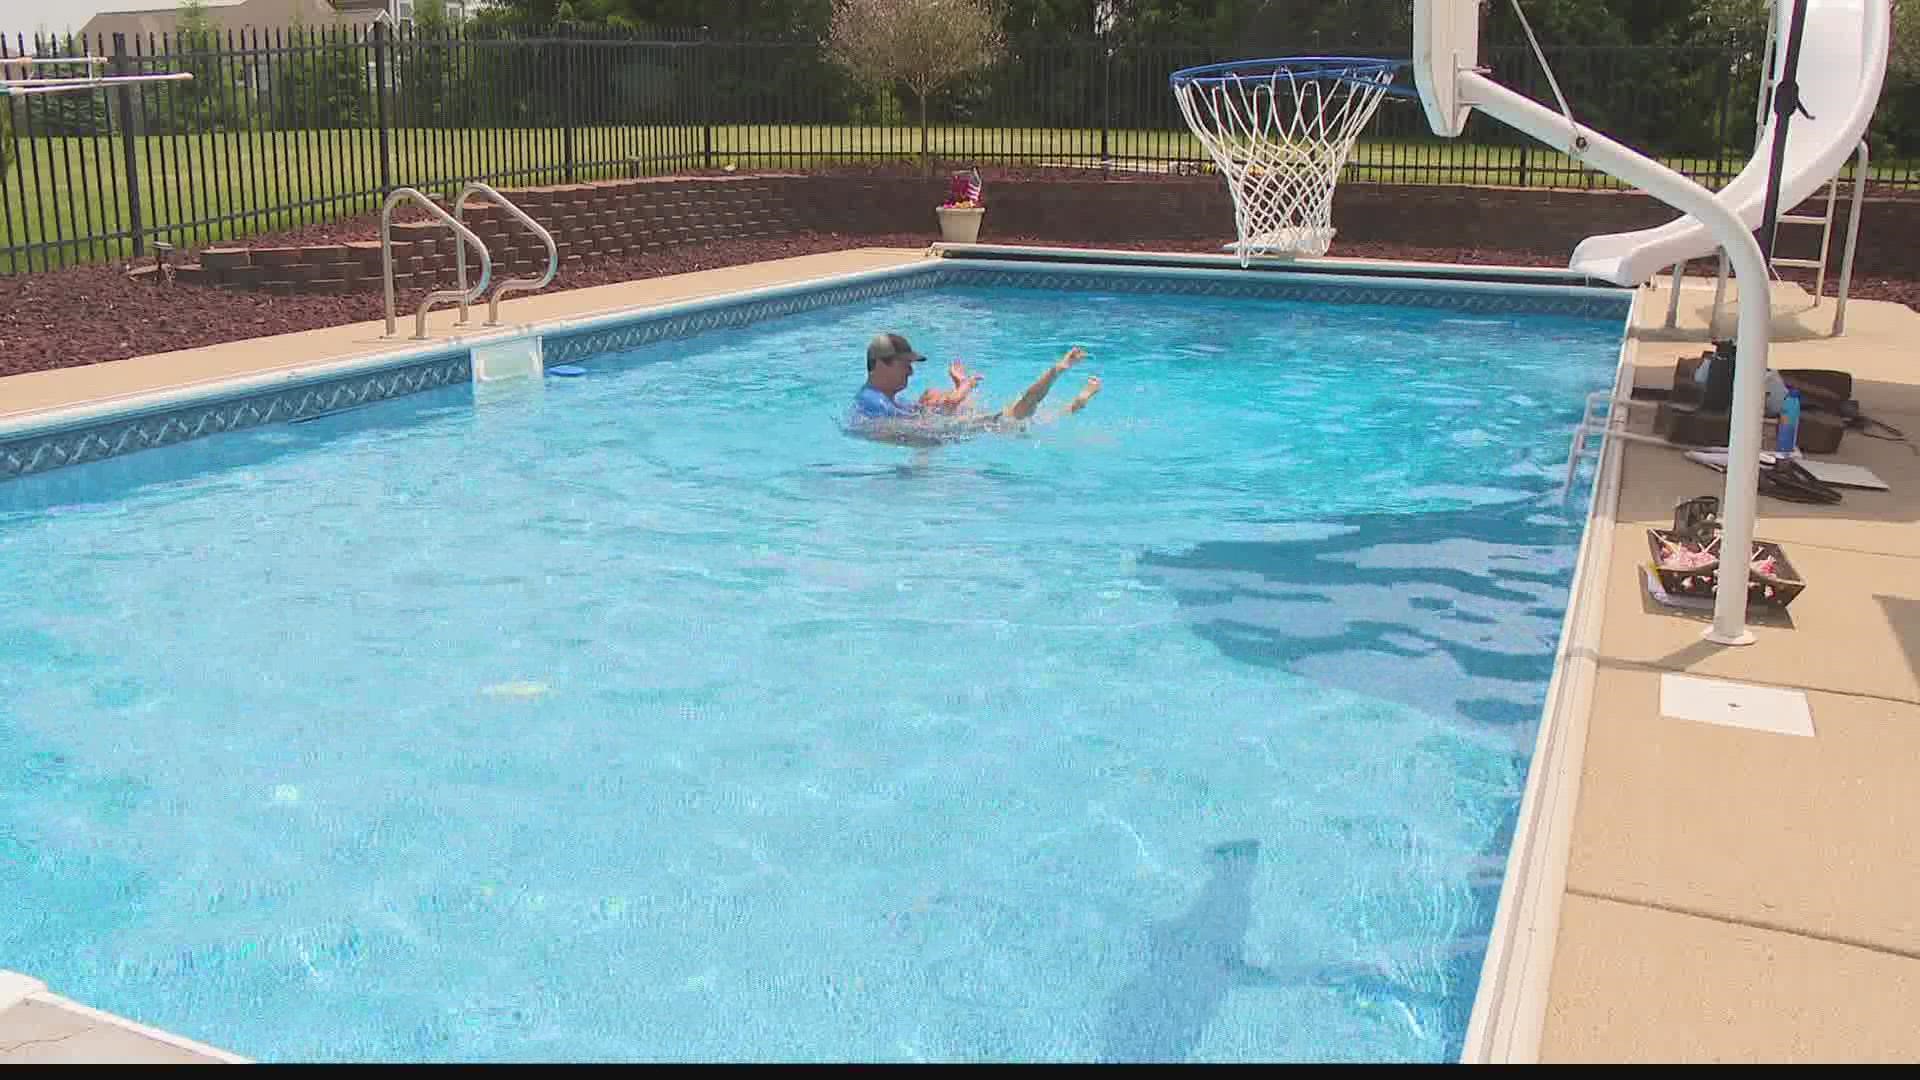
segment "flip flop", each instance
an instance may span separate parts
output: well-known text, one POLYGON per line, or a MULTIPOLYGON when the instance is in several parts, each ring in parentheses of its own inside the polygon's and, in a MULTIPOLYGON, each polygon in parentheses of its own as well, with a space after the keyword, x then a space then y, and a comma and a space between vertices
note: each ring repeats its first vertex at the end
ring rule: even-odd
MULTIPOLYGON (((1784 501, 1812 505, 1829 505, 1841 502, 1841 492, 1815 478, 1791 459, 1777 459, 1774 465, 1762 467, 1758 475, 1757 493, 1784 501)), ((1706 461, 1701 463, 1717 472, 1726 473, 1726 465, 1720 462, 1706 461)))
POLYGON ((1842 501, 1842 493, 1821 481, 1792 459, 1778 458, 1771 467, 1763 468, 1759 476, 1759 493, 1786 501, 1807 504, 1836 504, 1842 501))

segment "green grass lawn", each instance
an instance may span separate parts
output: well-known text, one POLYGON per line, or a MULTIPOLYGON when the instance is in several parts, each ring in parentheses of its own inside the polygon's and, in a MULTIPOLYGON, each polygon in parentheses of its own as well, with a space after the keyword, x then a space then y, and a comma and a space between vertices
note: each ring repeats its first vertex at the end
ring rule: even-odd
MULTIPOLYGON (((381 184, 379 134, 361 129, 139 136, 132 141, 133 167, 146 234, 180 245, 193 245, 324 221, 375 209, 381 184)), ((127 257, 131 252, 127 148, 119 137, 18 138, 18 161, 0 183, 0 272, 127 257)), ((602 127, 577 129, 571 138, 575 180, 666 174, 684 169, 731 164, 746 172, 913 158, 922 149, 918 128, 886 126, 733 125, 712 127, 602 127)), ((564 181, 569 139, 562 130, 464 130, 402 129, 388 132, 392 182, 447 192, 464 179, 486 179, 503 188, 564 181)), ((1618 187, 1617 183, 1540 147, 1380 139, 1361 142, 1343 181, 1551 187, 1618 187)), ((930 130, 928 149, 943 160, 976 164, 1097 165, 1102 157, 1147 162, 1207 160, 1197 141, 1186 131, 1110 131, 1091 129, 985 129, 945 127, 930 130)), ((1668 159, 1667 164, 1709 180, 1717 164, 1709 159, 1668 159)), ((1906 163, 1877 163, 1876 177, 1912 170, 1906 163)), ((1729 158, 1728 175, 1743 163, 1729 158)))

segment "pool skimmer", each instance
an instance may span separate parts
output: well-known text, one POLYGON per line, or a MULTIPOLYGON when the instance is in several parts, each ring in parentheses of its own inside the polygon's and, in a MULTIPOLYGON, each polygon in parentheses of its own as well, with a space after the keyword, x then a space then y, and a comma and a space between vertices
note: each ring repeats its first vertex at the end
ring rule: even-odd
POLYGON ((496 382, 521 378, 540 379, 544 371, 544 361, 541 335, 536 331, 507 338, 477 343, 471 349, 473 379, 477 383, 496 382))
POLYGON ((1661 716, 1767 733, 1808 737, 1815 734, 1806 692, 1669 673, 1662 676, 1661 687, 1661 716))

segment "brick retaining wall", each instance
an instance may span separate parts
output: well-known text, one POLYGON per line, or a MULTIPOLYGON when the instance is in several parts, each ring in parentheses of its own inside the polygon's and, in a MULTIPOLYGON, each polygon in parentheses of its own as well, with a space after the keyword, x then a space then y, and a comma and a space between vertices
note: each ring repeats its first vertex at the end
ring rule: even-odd
MULTIPOLYGON (((721 238, 746 238, 786 234, 801 228, 784 201, 780 177, 624 180, 509 190, 502 193, 553 234, 561 272, 585 259, 721 238)), ((179 268, 176 277, 224 288, 261 290, 283 295, 332 293, 381 287, 381 250, 377 239, 290 247, 217 247, 202 251, 199 262, 179 268)), ((494 203, 470 202, 462 220, 490 250, 495 281, 507 276, 539 276, 547 265, 547 251, 538 238, 494 203)), ((403 288, 431 283, 449 286, 455 279, 457 236, 438 222, 404 222, 392 226, 396 286, 403 288)), ((477 270, 477 257, 469 250, 470 275, 477 270)))
MULTIPOLYGON (((624 180, 512 190, 505 194, 554 233, 563 273, 581 260, 714 239, 781 235, 797 231, 862 235, 922 233, 931 242, 939 238, 933 208, 946 193, 945 179, 872 176, 763 175, 743 177, 624 180)), ((1674 213, 1648 197, 1632 193, 1356 184, 1342 187, 1335 198, 1336 256, 1342 241, 1531 253, 1564 259, 1585 235, 1650 227, 1672 219, 1674 213)), ((980 241, 1018 235, 1079 244, 1227 239, 1232 233, 1232 204, 1217 178, 1005 180, 991 185, 980 241)), ((180 268, 179 277, 221 287, 297 294, 379 288, 380 256, 377 240, 295 247, 213 248, 202 253, 200 264, 180 268)), ((1920 201, 1869 199, 1857 273, 1885 277, 1920 278, 1920 201)), ((397 285, 452 284, 455 255, 451 232, 432 222, 394 226, 397 285)), ((494 255, 496 277, 541 274, 546 263, 543 245, 496 206, 474 204, 466 219, 494 255)), ((1801 227, 1783 233, 1782 253, 1817 255, 1817 231, 1801 227)), ((1836 228, 1832 265, 1837 271, 1844 220, 1836 228)))

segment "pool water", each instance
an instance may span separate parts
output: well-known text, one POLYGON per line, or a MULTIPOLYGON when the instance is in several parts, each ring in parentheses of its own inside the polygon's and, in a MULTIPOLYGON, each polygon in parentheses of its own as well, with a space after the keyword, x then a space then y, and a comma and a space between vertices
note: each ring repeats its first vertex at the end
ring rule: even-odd
POLYGON ((1620 321, 1371 306, 945 287, 587 359, 588 375, 481 396, 461 387, 0 484, 0 961, 82 1001, 262 1060, 1446 1060, 1460 1052, 1565 605, 1585 500, 1557 501, 1558 477, 1583 394, 1609 385, 1620 321), (986 398, 1006 401, 1070 344, 1091 355, 1048 399, 1051 410, 1097 373, 1106 388, 1079 416, 925 453, 848 438, 838 424, 863 378, 866 339, 896 328, 931 358, 913 393, 959 356, 986 372, 986 398))

